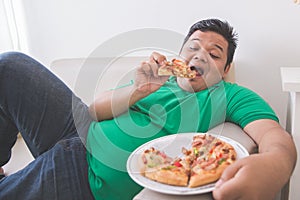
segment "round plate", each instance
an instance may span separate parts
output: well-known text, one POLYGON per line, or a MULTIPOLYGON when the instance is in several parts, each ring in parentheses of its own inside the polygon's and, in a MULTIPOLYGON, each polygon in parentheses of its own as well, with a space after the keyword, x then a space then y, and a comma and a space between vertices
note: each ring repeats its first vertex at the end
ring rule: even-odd
MULTIPOLYGON (((143 164, 141 158, 142 153, 147 149, 153 147, 158 149, 164 152, 169 156, 173 158, 183 155, 181 151, 182 147, 188 148, 192 147, 191 146, 192 139, 195 134, 202 134, 200 133, 181 133, 179 134, 171 135, 155 139, 142 145, 132 152, 127 161, 127 170, 131 178, 138 184, 144 187, 154 191, 167 194, 182 195, 189 195, 200 194, 210 192, 214 189, 214 183, 209 184, 202 186, 194 188, 175 186, 165 184, 150 180, 141 175, 141 167, 143 164)), ((208 133, 232 145, 237 153, 237 159, 248 156, 249 154, 247 150, 239 143, 227 137, 222 136, 208 133)))

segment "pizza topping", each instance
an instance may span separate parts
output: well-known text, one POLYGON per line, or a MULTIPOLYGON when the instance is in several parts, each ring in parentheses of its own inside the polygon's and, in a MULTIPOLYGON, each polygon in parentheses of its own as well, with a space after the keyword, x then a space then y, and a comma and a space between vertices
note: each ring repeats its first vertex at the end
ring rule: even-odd
POLYGON ((225 158, 221 158, 218 162, 219 165, 223 164, 222 163, 226 161, 226 159, 225 158))
POLYGON ((160 168, 163 170, 170 170, 175 168, 175 166, 173 165, 169 165, 165 167, 160 168))
POLYGON ((164 164, 169 163, 170 163, 172 159, 168 157, 165 153, 155 149, 155 148, 152 147, 152 148, 145 150, 143 155, 142 156, 142 160, 145 165, 147 165, 147 167, 153 167, 164 164))
POLYGON ((180 161, 176 161, 172 164, 174 164, 174 166, 178 167, 182 167, 182 163, 181 165, 180 161))

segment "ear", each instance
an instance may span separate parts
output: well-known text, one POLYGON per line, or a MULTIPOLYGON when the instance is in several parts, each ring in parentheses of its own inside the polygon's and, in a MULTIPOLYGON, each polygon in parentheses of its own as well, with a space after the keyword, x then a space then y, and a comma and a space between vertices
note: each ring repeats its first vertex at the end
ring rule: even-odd
POLYGON ((235 80, 234 64, 232 63, 229 64, 224 68, 223 79, 224 80, 228 82, 234 82, 235 80))
POLYGON ((229 71, 231 68, 233 64, 231 63, 229 64, 226 66, 225 65, 224 71, 225 76, 229 71))

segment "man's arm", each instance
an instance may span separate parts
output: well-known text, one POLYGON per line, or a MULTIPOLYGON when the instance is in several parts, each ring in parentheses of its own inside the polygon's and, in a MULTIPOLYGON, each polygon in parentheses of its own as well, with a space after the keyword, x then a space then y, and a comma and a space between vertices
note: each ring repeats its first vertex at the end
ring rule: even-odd
POLYGON ((159 53, 153 52, 150 57, 148 62, 142 62, 141 65, 137 68, 135 80, 133 84, 129 86, 105 92, 97 96, 96 100, 90 105, 89 110, 90 114, 95 120, 100 121, 113 118, 127 111, 129 107, 141 99, 156 91, 168 80, 167 76, 162 77, 158 75, 158 68, 164 64, 167 58, 159 53))
POLYGON ((100 121, 108 119, 112 119, 113 117, 118 116, 123 113, 127 111, 129 107, 139 100, 146 96, 146 93, 140 92, 136 89, 135 85, 129 85, 131 86, 124 87, 117 89, 104 92, 98 95, 95 101, 89 106, 89 110, 90 114, 95 120, 100 121))
POLYGON ((216 188, 213 194, 216 200, 227 199, 242 199, 246 200, 261 199, 274 199, 276 195, 289 179, 295 166, 297 156, 296 153, 296 149, 293 141, 289 133, 288 133, 275 121, 267 119, 260 120, 257 120, 248 124, 243 130, 252 137, 259 147, 259 154, 253 154, 245 158, 239 160, 225 170, 220 180, 216 183, 216 188))

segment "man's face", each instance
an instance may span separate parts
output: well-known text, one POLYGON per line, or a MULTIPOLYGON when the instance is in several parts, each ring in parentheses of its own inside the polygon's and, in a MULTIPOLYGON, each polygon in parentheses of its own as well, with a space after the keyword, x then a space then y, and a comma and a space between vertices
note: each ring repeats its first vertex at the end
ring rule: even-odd
POLYGON ((191 79, 181 78, 177 78, 178 84, 184 89, 188 91, 195 92, 205 89, 217 83, 223 79, 229 70, 229 65, 224 72, 227 59, 228 43, 223 36, 217 33, 209 31, 207 32, 202 32, 198 30, 193 33, 183 47, 180 56, 185 60, 187 65, 197 70, 197 76, 191 79))

